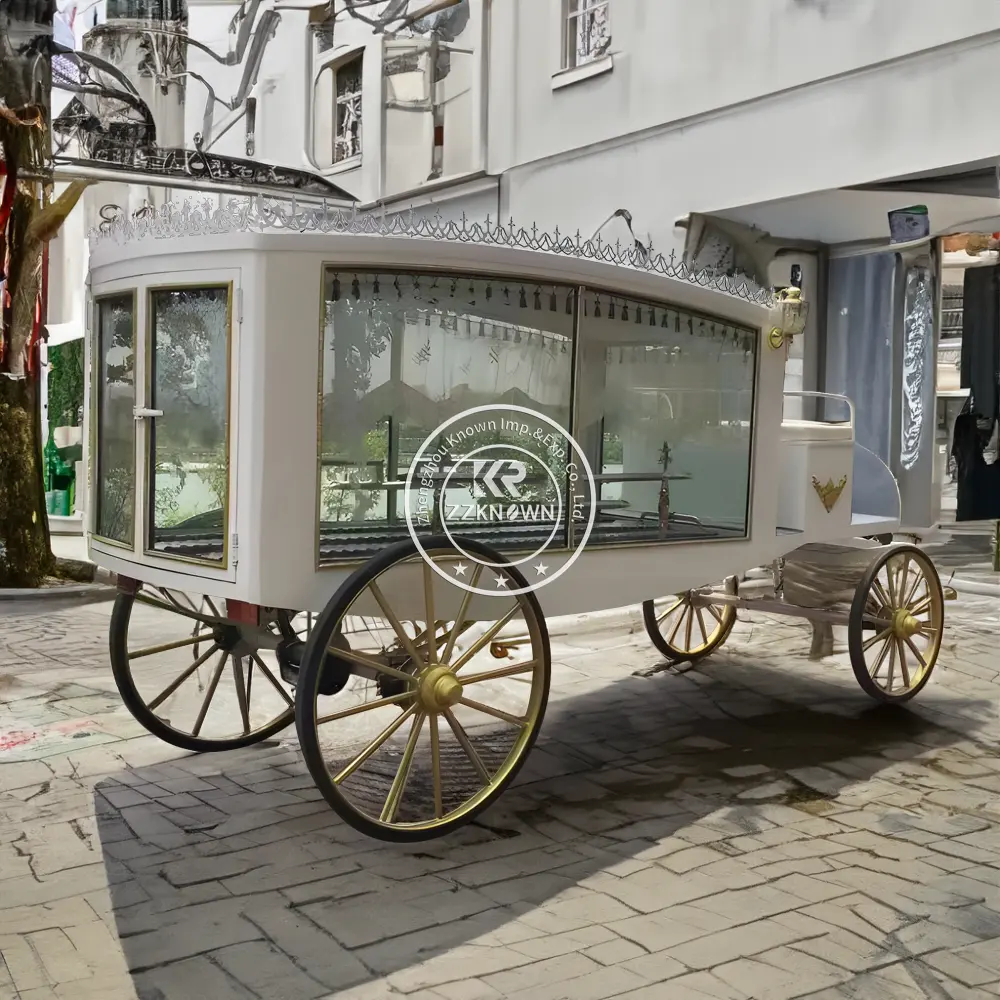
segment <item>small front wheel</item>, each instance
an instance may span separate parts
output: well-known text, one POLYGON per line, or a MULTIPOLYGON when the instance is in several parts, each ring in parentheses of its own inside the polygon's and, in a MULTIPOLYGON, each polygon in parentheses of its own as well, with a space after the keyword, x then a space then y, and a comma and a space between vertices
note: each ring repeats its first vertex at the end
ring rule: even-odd
POLYGON ((388 547, 345 580, 316 622, 305 652, 296 695, 296 720, 302 752, 316 784, 333 809, 350 825, 375 839, 413 843, 443 836, 469 822, 499 796, 521 768, 539 731, 548 697, 551 663, 548 633, 537 597, 526 590, 528 582, 499 552, 471 539, 452 540, 442 535, 423 540, 424 557, 410 539, 388 547), (496 642, 505 647, 506 661, 500 666, 490 646, 496 642), (491 589, 489 596, 466 589, 452 580, 491 589), (491 566, 481 586, 482 562, 491 566), (334 673, 343 683, 324 683, 334 673))
POLYGON ((944 596, 938 573, 931 559, 916 546, 902 545, 884 552, 870 565, 855 592, 848 625, 848 645, 853 671, 862 689, 878 702, 899 704, 913 698, 928 682, 938 659, 943 634, 944 596))
MULTIPOLYGON (((699 591, 688 591, 662 599, 644 601, 643 615, 646 631, 654 645, 665 658, 673 662, 694 661, 704 658, 722 645, 729 636, 736 622, 737 610, 734 605, 713 603, 700 596, 699 591)), ((730 577, 722 586, 725 593, 735 596, 737 592, 737 577, 730 577)), ((713 593, 721 588, 711 587, 713 593)))
POLYGON ((145 586, 136 593, 119 593, 112 612, 109 639, 112 673, 127 709, 146 730, 169 744, 194 752, 209 752, 247 747, 276 734, 293 723, 294 703, 290 692, 280 679, 274 652, 278 639, 275 625, 249 625, 227 619, 224 603, 205 596, 145 586))

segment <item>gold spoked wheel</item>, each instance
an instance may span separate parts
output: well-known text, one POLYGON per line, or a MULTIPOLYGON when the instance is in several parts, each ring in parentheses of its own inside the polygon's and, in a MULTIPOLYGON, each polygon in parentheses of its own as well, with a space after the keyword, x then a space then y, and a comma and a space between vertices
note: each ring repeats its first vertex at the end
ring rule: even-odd
POLYGON ((852 667, 862 689, 879 702, 902 703, 913 697, 926 685, 937 662, 943 634, 944 598, 937 570, 924 552, 913 546, 897 546, 879 556, 868 569, 857 589, 852 603, 848 631, 848 641, 852 667))
POLYGON ((463 549, 495 567, 486 569, 461 556, 444 535, 423 540, 428 559, 453 577, 482 590, 497 585, 498 596, 474 594, 439 577, 409 539, 387 548, 345 581, 316 622, 305 655, 296 695, 296 721, 303 753, 319 790, 342 818, 364 834, 388 841, 420 841, 442 836, 464 824, 489 805, 514 778, 534 742, 544 714, 550 681, 550 641, 538 602, 533 594, 503 594, 529 586, 519 571, 494 550, 470 539, 459 539, 463 549), (498 665, 490 644, 516 636, 504 665, 498 665), (339 673, 337 684, 327 678, 339 673))
MULTIPOLYGON (((643 616, 647 633, 655 646, 666 658, 675 662, 697 660, 707 656, 726 641, 736 621, 736 607, 725 604, 713 604, 700 596, 697 589, 661 599, 644 601, 643 616)), ((723 584, 703 589, 735 595, 737 591, 737 577, 730 577, 723 584)))
POLYGON ((144 585, 137 594, 120 593, 113 608, 109 639, 112 672, 125 705, 144 728, 170 744, 199 753, 250 746, 288 727, 294 719, 294 702, 289 685, 283 682, 275 652, 283 630, 290 628, 291 615, 279 611, 271 624, 259 626, 230 621, 225 615, 225 603, 214 598, 144 585))

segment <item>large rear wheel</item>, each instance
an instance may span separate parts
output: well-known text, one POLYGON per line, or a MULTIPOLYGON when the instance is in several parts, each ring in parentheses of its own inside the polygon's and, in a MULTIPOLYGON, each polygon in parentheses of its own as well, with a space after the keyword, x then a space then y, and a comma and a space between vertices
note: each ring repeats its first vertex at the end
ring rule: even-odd
MULTIPOLYGON (((543 719, 550 682, 550 643, 540 607, 533 593, 478 596, 443 579, 431 568, 430 560, 457 580, 460 566, 470 586, 477 587, 482 567, 468 565, 446 536, 437 536, 424 541, 425 561, 409 539, 387 548, 344 582, 317 620, 306 652, 296 698, 299 739, 310 772, 327 801, 346 822, 369 836, 388 841, 420 841, 442 836, 469 822, 500 795, 526 759, 543 719), (517 636, 511 657, 498 667, 490 645, 517 636), (421 605, 421 619, 413 622, 401 609, 421 605)), ((488 579, 498 579, 497 592, 528 587, 523 575, 497 552, 477 542, 461 538, 464 551, 492 564, 488 579)))

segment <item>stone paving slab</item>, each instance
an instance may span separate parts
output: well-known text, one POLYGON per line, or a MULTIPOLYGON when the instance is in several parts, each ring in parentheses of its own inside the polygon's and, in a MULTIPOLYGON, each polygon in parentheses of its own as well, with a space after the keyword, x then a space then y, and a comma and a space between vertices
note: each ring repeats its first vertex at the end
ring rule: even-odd
POLYGON ((120 706, 106 661, 107 606, 0 614, 0 1000, 252 998, 459 1000, 702 1000, 965 999, 1000 996, 1000 717, 997 710, 1000 602, 971 598, 948 604, 950 625, 940 668, 918 700, 899 710, 876 707, 856 687, 839 631, 834 656, 809 662, 810 631, 800 622, 758 615, 740 624, 725 649, 697 668, 661 669, 636 615, 593 620, 554 641, 557 679, 542 735, 517 784, 478 821, 446 840, 408 847, 371 842, 344 825, 320 802, 290 733, 248 751, 187 756, 143 733, 120 706))

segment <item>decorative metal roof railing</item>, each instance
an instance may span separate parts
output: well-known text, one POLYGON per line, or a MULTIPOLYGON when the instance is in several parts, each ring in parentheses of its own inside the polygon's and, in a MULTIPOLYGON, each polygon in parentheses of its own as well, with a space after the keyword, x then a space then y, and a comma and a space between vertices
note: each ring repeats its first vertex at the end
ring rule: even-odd
POLYGON ((649 247, 584 238, 578 230, 574 236, 566 235, 557 228, 550 234, 535 226, 525 229, 511 219, 505 224, 492 222, 489 216, 482 222, 470 221, 464 213, 460 220, 446 220, 438 214, 432 218, 416 216, 413 211, 393 214, 334 209, 325 204, 313 207, 297 203, 293 194, 289 204, 261 198, 231 199, 224 207, 207 200, 196 206, 187 201, 180 208, 168 202, 162 208, 109 219, 90 233, 91 241, 125 243, 145 239, 273 231, 396 237, 523 249, 606 263, 686 281, 762 305, 772 305, 776 299, 773 290, 765 289, 742 274, 731 274, 712 269, 692 269, 672 253, 667 257, 649 247))

